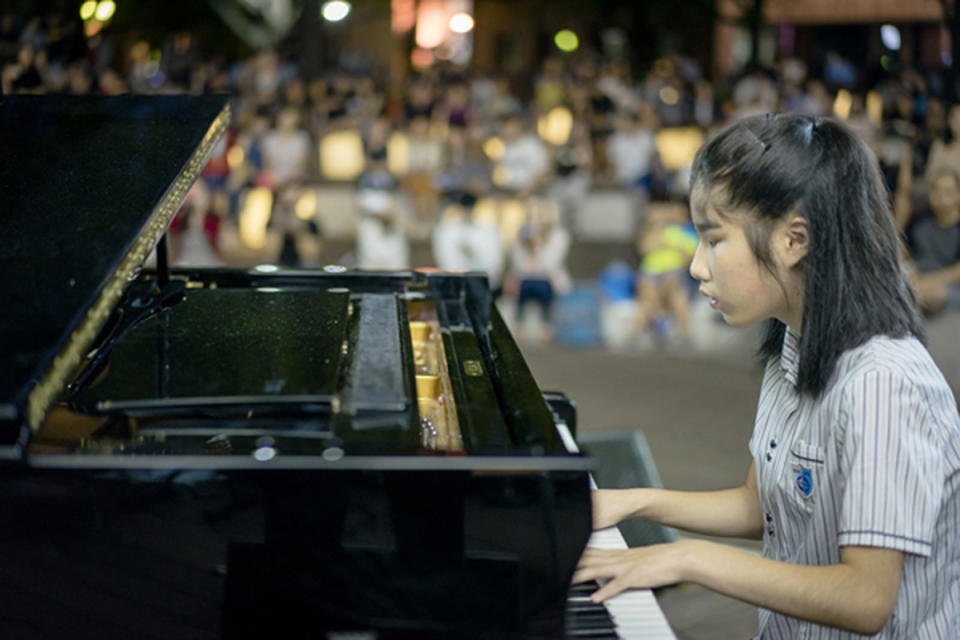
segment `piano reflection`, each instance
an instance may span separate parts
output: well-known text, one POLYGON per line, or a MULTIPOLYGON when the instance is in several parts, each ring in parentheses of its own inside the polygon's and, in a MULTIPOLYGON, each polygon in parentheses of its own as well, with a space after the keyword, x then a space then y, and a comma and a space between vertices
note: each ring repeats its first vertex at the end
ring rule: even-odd
MULTIPOLYGON (((193 638, 218 637, 341 637, 347 631, 378 638, 560 638, 580 632, 566 624, 569 580, 590 533, 589 460, 567 450, 556 427, 575 428, 572 404, 560 394, 541 394, 478 274, 370 273, 333 266, 316 270, 169 270, 165 258, 164 232, 230 117, 224 97, 76 97, 10 96, 0 98, 0 195, 7 238, 0 245, 0 282, 7 305, 0 317, 0 500, 4 506, 0 538, 0 637, 193 638), (156 249, 157 269, 142 267, 156 249)), ((595 612, 581 632, 588 637, 618 637, 607 616, 599 625, 595 612)))

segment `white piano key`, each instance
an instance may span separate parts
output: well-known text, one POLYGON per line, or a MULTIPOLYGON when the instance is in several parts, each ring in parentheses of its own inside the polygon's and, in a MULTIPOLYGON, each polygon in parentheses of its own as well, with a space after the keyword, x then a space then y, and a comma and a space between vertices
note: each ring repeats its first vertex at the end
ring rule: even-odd
MULTIPOLYGON (((610 598, 605 603, 617 627, 617 633, 625 640, 643 639, 648 640, 677 640, 652 592, 648 589, 631 589, 610 598)), ((601 549, 623 549, 628 548, 619 530, 615 526, 605 529, 595 531, 588 542, 588 546, 601 549)))
MULTIPOLYGON (((617 632, 623 640, 677 640, 652 592, 648 589, 630 589, 608 599, 605 603, 617 627, 617 632)), ((618 528, 614 526, 593 532, 587 546, 602 549, 626 549, 627 545, 618 528)), ((557 423, 557 430, 567 450, 573 453, 579 452, 579 447, 565 423, 557 423)), ((590 479, 591 488, 597 488, 592 475, 590 479)))

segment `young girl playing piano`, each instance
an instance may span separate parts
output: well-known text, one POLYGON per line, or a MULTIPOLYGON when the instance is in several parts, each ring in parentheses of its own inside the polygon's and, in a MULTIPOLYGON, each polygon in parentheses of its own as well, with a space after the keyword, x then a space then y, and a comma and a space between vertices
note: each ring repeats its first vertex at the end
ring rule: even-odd
POLYGON ((843 638, 878 633, 881 638, 956 638, 960 633, 960 418, 950 389, 924 347, 921 323, 900 259, 900 244, 876 162, 868 148, 845 126, 833 120, 794 115, 748 117, 731 125, 700 149, 692 170, 691 211, 701 241, 690 269, 710 303, 733 326, 769 321, 760 350, 765 370, 750 449, 754 459, 743 486, 723 491, 696 493, 649 489, 594 492, 594 524, 599 529, 636 516, 699 534, 763 538, 762 557, 698 539, 616 551, 587 550, 574 579, 612 578, 592 596, 599 602, 629 587, 652 587, 688 581, 757 605, 761 638, 843 638))

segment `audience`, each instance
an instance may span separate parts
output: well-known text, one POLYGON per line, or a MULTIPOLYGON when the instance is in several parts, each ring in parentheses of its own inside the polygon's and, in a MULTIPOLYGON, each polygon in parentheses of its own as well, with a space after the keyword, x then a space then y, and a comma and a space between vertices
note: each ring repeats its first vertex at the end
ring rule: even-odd
POLYGON ((566 263, 587 200, 595 190, 614 190, 629 199, 638 239, 635 324, 641 336, 688 338, 690 293, 684 273, 696 241, 684 225, 685 168, 669 170, 661 163, 660 132, 672 127, 697 129, 703 135, 735 118, 754 113, 793 111, 816 115, 841 113, 876 153, 892 194, 893 216, 905 235, 920 301, 928 313, 960 308, 960 105, 944 103, 941 72, 906 68, 886 74, 873 86, 851 83, 851 64, 831 52, 822 74, 813 73, 800 60, 784 59, 773 69, 752 67, 738 77, 709 82, 695 60, 669 53, 642 70, 597 55, 549 56, 526 78, 479 74, 444 63, 414 74, 401 95, 386 92, 386 76, 375 69, 332 68, 311 76, 270 48, 238 61, 210 54, 189 30, 178 31, 161 43, 112 37, 106 29, 86 38, 81 21, 56 13, 19 23, 14 13, 0 13, 0 85, 4 93, 100 94, 229 92, 234 120, 172 228, 176 263, 237 264, 270 260, 294 267, 326 260, 374 270, 425 266, 488 271, 492 286, 523 310, 531 301, 539 305, 547 322, 555 300, 572 286, 566 263), (327 254, 318 215, 304 204, 315 188, 334 185, 353 190, 355 254, 327 254), (267 240, 242 252, 241 213, 253 189, 269 190, 271 203, 263 216, 267 240), (320 164, 318 149, 324 137, 343 131, 353 136, 359 155, 334 172, 320 164), (428 244, 432 257, 413 265, 412 242, 428 244))

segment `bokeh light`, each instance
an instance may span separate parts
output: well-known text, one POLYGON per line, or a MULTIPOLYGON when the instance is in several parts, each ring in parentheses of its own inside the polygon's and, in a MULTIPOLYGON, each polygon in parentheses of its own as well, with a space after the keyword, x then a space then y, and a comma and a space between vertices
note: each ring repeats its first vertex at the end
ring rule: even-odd
POLYGON ((435 61, 435 55, 432 50, 421 47, 416 47, 411 53, 411 64, 418 69, 424 69, 429 67, 435 61))
POLYGON ((568 53, 577 50, 579 46, 579 40, 576 34, 572 30, 564 29, 557 32, 554 37, 554 42, 558 49, 568 53))
POLYGON ((106 0, 98 3, 95 12, 95 17, 99 20, 105 22, 109 20, 114 14, 116 10, 116 4, 110 0, 106 0))
POLYGON ((266 237, 267 225, 269 221, 273 204, 273 195, 272 190, 264 187, 255 187, 248 192, 239 215, 239 230, 242 241, 250 249, 263 249, 266 243, 266 237))
POLYGON ((573 126, 573 116, 571 112, 568 108, 561 106, 553 108, 545 115, 538 119, 537 126, 538 135, 544 140, 549 143, 556 146, 562 146, 568 142, 573 126))
POLYGON ((483 152, 492 160, 498 160, 503 154, 505 150, 505 146, 502 140, 497 137, 490 137, 483 145, 483 152))
POLYGON ((449 27, 452 32, 460 34, 465 34, 472 30, 474 26, 474 19, 469 13, 463 12, 452 15, 449 22, 449 27))
POLYGON ((679 92, 675 87, 667 85, 669 86, 662 87, 659 92, 659 99, 665 104, 671 106, 676 105, 679 100, 679 92))
POLYGON ((847 89, 840 89, 837 93, 833 107, 833 112, 835 116, 842 119, 846 119, 849 117, 852 106, 852 95, 847 89))
POLYGON ((901 35, 899 30, 896 26, 889 24, 885 24, 881 26, 881 39, 884 45, 889 49, 893 51, 898 51, 901 46, 901 35))
POLYGON ((89 0, 83 3, 80 8, 80 16, 82 20, 86 21, 92 18, 96 12, 97 6, 97 2, 94 0, 89 0))
POLYGON ((342 0, 330 0, 322 5, 321 10, 321 14, 324 19, 330 22, 338 22, 347 17, 351 10, 351 4, 342 0))

